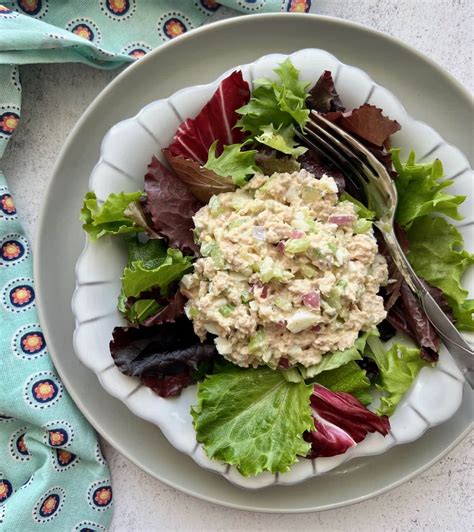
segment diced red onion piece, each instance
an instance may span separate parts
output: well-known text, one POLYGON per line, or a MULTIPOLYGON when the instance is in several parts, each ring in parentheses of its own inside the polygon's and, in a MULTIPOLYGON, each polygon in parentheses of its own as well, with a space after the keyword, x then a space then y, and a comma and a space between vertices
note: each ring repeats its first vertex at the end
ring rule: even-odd
POLYGON ((321 330, 321 326, 322 325, 318 324, 316 325, 315 325, 311 327, 311 331, 315 332, 319 332, 321 330))
POLYGON ((268 293, 268 285, 263 284, 261 281, 257 281, 249 284, 249 291, 255 295, 257 290, 260 290, 260 296, 263 300, 267 297, 268 293))
POLYGON ((355 216, 351 215, 331 215, 328 220, 329 223, 333 223, 337 225, 342 225, 350 223, 354 221, 355 220, 355 216))
POLYGON ((262 241, 264 241, 266 237, 266 231, 264 227, 262 226, 254 226, 252 229, 252 233, 255 239, 262 241))
POLYGON ((277 326, 281 328, 286 328, 287 322, 286 320, 282 319, 277 322, 277 326))
POLYGON ((313 291, 311 292, 306 293, 308 294, 303 295, 303 303, 307 306, 314 309, 318 309, 320 306, 320 293, 317 291, 313 291))
POLYGON ((305 236, 305 233, 302 231, 298 230, 294 230, 290 233, 290 237, 293 239, 299 239, 305 236))
POLYGON ((277 251, 280 253, 284 253, 285 247, 285 242, 283 241, 279 241, 276 246, 277 251))
POLYGON ((289 367, 289 361, 285 358, 283 357, 279 359, 278 367, 284 369, 288 369, 289 367))

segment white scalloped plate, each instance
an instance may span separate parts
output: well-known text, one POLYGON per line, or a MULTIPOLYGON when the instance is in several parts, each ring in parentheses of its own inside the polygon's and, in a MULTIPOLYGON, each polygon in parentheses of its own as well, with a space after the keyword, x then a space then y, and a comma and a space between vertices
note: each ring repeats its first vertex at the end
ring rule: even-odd
MULTIPOLYGON (((71 304, 76 322, 74 345, 76 354, 85 365, 95 372, 104 388, 112 395, 123 401, 134 414, 157 425, 175 448, 191 457, 201 466, 222 475, 235 485, 256 490, 273 484, 291 485, 328 471, 353 458, 383 453, 392 446, 416 440, 429 428, 448 420, 461 404, 464 379, 447 350, 443 346, 437 367, 423 369, 391 418, 391 432, 385 437, 371 433, 363 442, 339 456, 311 460, 301 459, 288 473, 277 475, 266 473, 250 478, 242 477, 235 468, 208 459, 196 439, 189 410, 196 401, 196 386, 188 387, 178 398, 163 399, 135 379, 122 375, 113 364, 108 347, 113 327, 124 322, 115 306, 120 289, 120 278, 126 259, 126 252, 118 239, 104 238, 93 245, 87 241, 76 265, 77 287, 71 304)), ((430 127, 412 118, 391 92, 376 84, 362 70, 342 63, 329 53, 318 49, 304 49, 289 55, 293 63, 301 72, 300 79, 314 82, 324 70, 332 70, 339 94, 348 109, 366 102, 379 106, 385 113, 399 122, 403 128, 393 138, 393 145, 401 147, 403 157, 412 149, 416 150, 419 160, 428 161, 438 157, 443 161, 446 177, 456 179, 451 191, 456 194, 466 194, 468 198, 461 208, 465 218, 458 226, 468 246, 474 243, 473 195, 470 187, 472 171, 466 158, 458 149, 448 144, 430 127)), ((213 83, 186 88, 165 99, 150 103, 134 117, 116 124, 105 135, 101 148, 101 156, 90 177, 90 187, 102 201, 112 192, 134 191, 143 187, 143 177, 152 154, 163 160, 160 149, 168 145, 179 124, 186 118, 195 116, 217 88, 220 80, 228 75, 229 70, 213 83)), ((248 82, 264 76, 274 77, 273 68, 289 56, 271 53, 248 65, 239 66, 248 82)), ((474 288, 474 276, 472 271, 465 278, 466 287, 472 292, 474 288)))

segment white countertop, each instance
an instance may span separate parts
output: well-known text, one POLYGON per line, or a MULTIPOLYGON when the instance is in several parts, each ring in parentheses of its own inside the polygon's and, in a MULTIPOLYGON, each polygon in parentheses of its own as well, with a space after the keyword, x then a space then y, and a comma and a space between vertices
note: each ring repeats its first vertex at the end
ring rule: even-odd
MULTIPOLYGON (((315 514, 287 515, 262 514, 238 511, 203 502, 173 489, 149 476, 130 463, 109 445, 105 445, 105 452, 112 470, 115 512, 111 531, 150 531, 239 530, 252 531, 309 530, 344 531, 360 530, 364 532, 410 530, 450 531, 467 530, 472 525, 473 461, 473 438, 472 434, 445 458, 415 479, 384 495, 350 507, 315 514)), ((69 131, 88 105, 117 73, 93 70, 81 65, 26 66, 22 69, 23 99, 21 126, 0 165, 6 176, 29 237, 34 240, 37 215, 43 192, 55 160, 69 131)), ((313 12, 349 19, 388 33, 413 46, 439 63, 472 91, 474 87, 472 63, 472 23, 473 17, 472 0, 313 0, 313 12)), ((229 17, 231 10, 220 10, 218 18, 229 17)))

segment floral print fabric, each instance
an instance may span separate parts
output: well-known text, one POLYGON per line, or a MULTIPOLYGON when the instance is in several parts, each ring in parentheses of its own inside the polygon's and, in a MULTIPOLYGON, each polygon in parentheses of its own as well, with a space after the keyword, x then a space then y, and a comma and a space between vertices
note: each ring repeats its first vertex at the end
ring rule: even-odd
MULTIPOLYGON (((56 373, 49 357, 47 343, 38 320, 30 247, 21 225, 4 177, 0 172, 0 530, 17 531, 45 530, 92 531, 106 530, 112 516, 113 494, 107 465, 94 432, 72 401, 56 373)), ((162 43, 175 38, 202 24, 223 4, 244 13, 255 13, 279 11, 308 12, 311 0, 211 0, 81 0, 24 0, 0 1, 0 34, 9 36, 0 40, 0 158, 20 123, 21 88, 18 65, 42 62, 81 62, 99 68, 114 68, 135 61, 162 43)))

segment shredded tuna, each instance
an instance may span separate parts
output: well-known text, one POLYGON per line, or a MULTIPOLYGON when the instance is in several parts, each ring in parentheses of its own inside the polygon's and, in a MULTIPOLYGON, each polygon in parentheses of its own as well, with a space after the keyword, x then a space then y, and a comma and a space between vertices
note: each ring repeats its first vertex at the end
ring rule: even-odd
POLYGON ((268 176, 257 175, 243 188, 219 195, 219 210, 217 214, 206 205, 195 214, 194 221, 203 257, 195 261, 195 272, 182 278, 181 291, 188 299, 187 308, 196 333, 203 339, 209 331, 218 337, 222 355, 234 363, 245 367, 266 364, 274 368, 286 364, 289 368, 298 363, 307 367, 318 363, 325 354, 351 347, 362 331, 370 330, 387 316, 378 289, 387 282, 388 273, 385 259, 379 254, 376 240, 370 226, 365 233, 356 233, 357 214, 354 205, 347 201, 339 202, 334 178, 324 175, 318 180, 306 170, 292 173, 278 173, 268 176))

